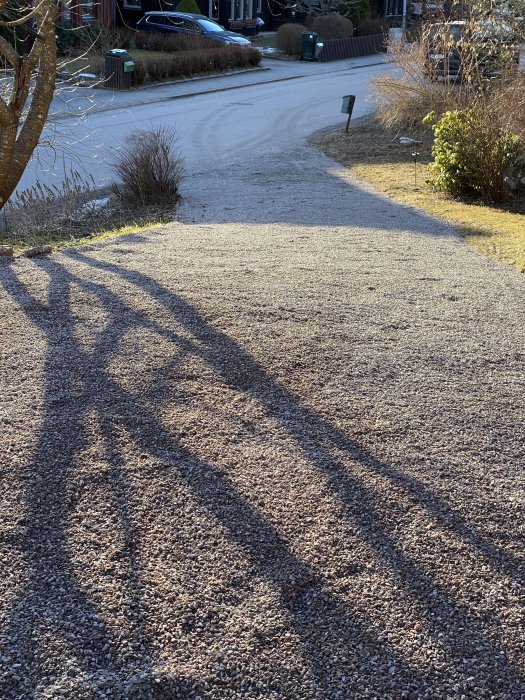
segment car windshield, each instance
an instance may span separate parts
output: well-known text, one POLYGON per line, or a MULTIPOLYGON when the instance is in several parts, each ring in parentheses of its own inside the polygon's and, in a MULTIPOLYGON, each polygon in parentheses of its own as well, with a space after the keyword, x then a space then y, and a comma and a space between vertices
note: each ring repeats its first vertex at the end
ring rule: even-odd
POLYGON ((198 24, 207 32, 213 32, 217 33, 225 31, 223 27, 216 23, 212 21, 205 19, 199 19, 198 24))

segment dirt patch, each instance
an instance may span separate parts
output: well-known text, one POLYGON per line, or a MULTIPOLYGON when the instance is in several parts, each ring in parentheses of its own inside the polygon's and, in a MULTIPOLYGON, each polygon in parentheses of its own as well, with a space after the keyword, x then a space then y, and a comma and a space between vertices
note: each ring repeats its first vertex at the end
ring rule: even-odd
POLYGON ((348 132, 341 129, 335 132, 314 137, 312 143, 323 150, 329 156, 348 167, 364 163, 389 163, 394 164, 401 163, 412 164, 411 152, 418 150, 420 154, 420 162, 428 164, 430 160, 431 143, 427 135, 420 133, 406 135, 422 143, 402 145, 398 140, 403 134, 386 131, 372 116, 354 120, 351 124, 348 132))

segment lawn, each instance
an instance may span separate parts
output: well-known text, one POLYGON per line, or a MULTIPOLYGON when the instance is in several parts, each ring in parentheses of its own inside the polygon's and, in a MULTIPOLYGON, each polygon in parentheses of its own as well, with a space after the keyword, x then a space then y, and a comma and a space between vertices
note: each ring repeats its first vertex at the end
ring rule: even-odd
POLYGON ((249 38, 254 46, 260 48, 276 48, 276 33, 266 33, 262 35, 257 35, 249 38))
POLYGON ((65 188, 53 198, 38 195, 38 188, 26 191, 25 202, 18 207, 13 204, 6 205, 0 235, 0 246, 11 247, 16 255, 34 247, 51 246, 55 249, 100 241, 127 233, 145 230, 172 221, 176 208, 172 205, 163 206, 151 205, 134 208, 128 206, 114 194, 100 191, 99 196, 107 195, 107 203, 97 208, 85 209, 88 202, 96 200, 97 194, 95 190, 82 190, 72 191, 65 188))
POLYGON ((525 272, 525 197, 516 198, 505 208, 457 200, 434 191, 427 183, 427 166, 431 159, 431 142, 403 145, 399 141, 399 135, 385 130, 372 118, 356 120, 347 133, 342 129, 327 136, 316 138, 313 143, 331 157, 348 167, 358 177, 368 182, 395 200, 424 210, 456 225, 469 244, 482 253, 514 266, 525 272), (414 152, 419 153, 417 166, 414 165, 414 152))

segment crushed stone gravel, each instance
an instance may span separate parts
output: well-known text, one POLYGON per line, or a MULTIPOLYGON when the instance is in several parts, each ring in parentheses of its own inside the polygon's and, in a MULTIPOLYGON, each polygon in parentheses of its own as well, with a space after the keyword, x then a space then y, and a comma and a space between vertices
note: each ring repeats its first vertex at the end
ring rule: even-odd
POLYGON ((0 697, 4 700, 175 700, 401 700, 521 700, 525 695, 525 518, 525 281, 522 274, 477 255, 442 223, 385 199, 307 146, 289 153, 263 155, 227 173, 211 170, 189 178, 178 221, 155 230, 39 258, 0 259, 1 436, 0 553, 0 697))

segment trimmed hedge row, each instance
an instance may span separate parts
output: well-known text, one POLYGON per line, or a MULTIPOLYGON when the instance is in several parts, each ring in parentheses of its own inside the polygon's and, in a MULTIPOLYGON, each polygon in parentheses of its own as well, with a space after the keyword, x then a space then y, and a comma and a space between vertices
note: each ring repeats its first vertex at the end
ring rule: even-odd
POLYGON ((134 59, 135 69, 132 79, 133 85, 140 85, 148 78, 155 83, 169 78, 188 77, 198 74, 217 72, 240 68, 257 66, 261 59, 261 54, 255 48, 245 48, 233 46, 180 51, 174 53, 134 59))
POLYGON ((142 32, 138 31, 135 37, 135 44, 137 49, 148 49, 153 51, 174 53, 180 51, 196 50, 208 48, 216 48, 218 45, 216 41, 205 37, 173 33, 142 32))

